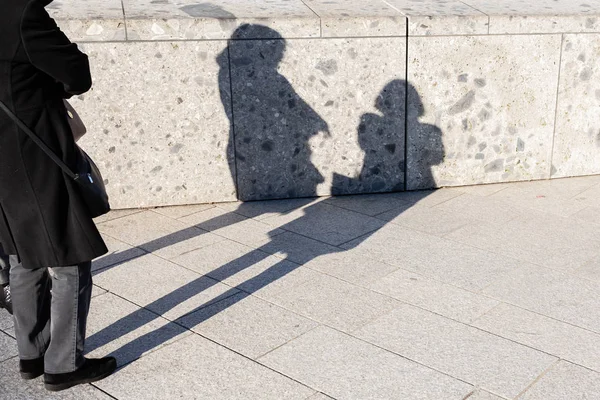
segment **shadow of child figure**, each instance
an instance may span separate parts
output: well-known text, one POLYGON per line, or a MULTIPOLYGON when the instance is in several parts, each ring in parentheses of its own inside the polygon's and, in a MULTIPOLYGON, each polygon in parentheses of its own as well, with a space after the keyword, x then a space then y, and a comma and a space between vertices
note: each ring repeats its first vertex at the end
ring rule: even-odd
POLYGON ((358 127, 358 142, 364 153, 363 166, 359 175, 355 178, 334 174, 333 182, 331 191, 333 195, 392 192, 404 191, 405 185, 405 138, 407 125, 413 131, 428 138, 426 148, 411 153, 418 155, 418 159, 414 160, 418 166, 417 170, 420 175, 419 181, 435 186, 431 166, 442 162, 444 154, 444 147, 441 139, 442 133, 440 129, 433 125, 419 123, 419 119, 424 113, 424 107, 420 97, 414 86, 403 80, 394 80, 387 84, 377 98, 375 106, 382 114, 366 113, 361 116, 360 123, 358 127), (409 98, 407 118, 405 102, 409 98))

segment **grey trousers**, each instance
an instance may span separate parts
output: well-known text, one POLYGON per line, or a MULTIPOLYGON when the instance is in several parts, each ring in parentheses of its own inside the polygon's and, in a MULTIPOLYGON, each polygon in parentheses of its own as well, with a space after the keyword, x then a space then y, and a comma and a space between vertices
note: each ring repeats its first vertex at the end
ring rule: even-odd
POLYGON ((29 360, 44 357, 44 368, 46 373, 56 374, 73 372, 84 364, 83 356, 87 318, 91 299, 92 285, 91 262, 84 263, 77 266, 34 269, 25 269, 18 261, 16 257, 11 256, 10 280, 15 326, 19 357, 24 360, 29 360))
POLYGON ((6 255, 3 250, 1 244, 0 245, 0 287, 9 283, 9 273, 10 265, 9 256, 6 255))

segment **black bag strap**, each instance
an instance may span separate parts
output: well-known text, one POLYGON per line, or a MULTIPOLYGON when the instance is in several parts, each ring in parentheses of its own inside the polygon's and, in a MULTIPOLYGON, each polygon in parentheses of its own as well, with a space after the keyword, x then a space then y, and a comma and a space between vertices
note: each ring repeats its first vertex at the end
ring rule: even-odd
POLYGON ((0 100, 0 107, 18 126, 22 130, 45 152, 66 174, 73 179, 77 179, 78 175, 73 172, 42 140, 29 128, 0 100))

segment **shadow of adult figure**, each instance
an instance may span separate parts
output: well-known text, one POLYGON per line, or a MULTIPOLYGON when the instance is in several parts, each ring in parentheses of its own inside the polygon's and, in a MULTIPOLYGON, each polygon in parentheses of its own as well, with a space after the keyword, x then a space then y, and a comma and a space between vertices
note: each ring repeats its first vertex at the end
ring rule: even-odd
MULTIPOLYGON (((93 335, 88 340, 89 350, 94 350, 146 324, 200 293, 245 271, 243 276, 251 276, 215 298, 178 317, 174 322, 191 329, 319 257, 348 251, 362 243, 386 225, 387 220, 406 210, 406 202, 387 213, 386 221, 337 207, 320 200, 308 200, 298 205, 280 209, 282 202, 244 203, 233 213, 257 217, 260 213, 295 214, 285 218, 286 222, 273 227, 269 242, 209 272, 145 306, 154 313, 142 309, 124 317, 93 335), (269 258, 271 262, 261 263, 269 258)), ((237 149, 238 185, 245 197, 261 196, 286 197, 294 195, 316 195, 316 187, 323 178, 310 160, 309 138, 328 126, 295 92, 287 80, 275 69, 283 54, 284 43, 278 39, 259 44, 248 41, 230 43, 228 52, 231 56, 232 68, 239 76, 233 90, 241 103, 233 106, 235 120, 229 115, 237 139, 229 144, 237 149), (261 84, 261 88, 247 89, 241 87, 246 80, 253 85, 261 84), (291 166, 303 164, 304 174, 291 166), (254 169, 247 172, 243 168, 254 169)), ((381 180, 390 177, 393 189, 399 190, 404 183, 404 158, 405 100, 407 96, 412 102, 408 109, 407 126, 423 135, 429 135, 426 155, 419 164, 425 170, 442 161, 444 153, 440 128, 420 123, 418 118, 423 115, 423 105, 415 88, 405 81, 395 80, 386 85, 375 103, 381 114, 364 114, 358 128, 358 140, 365 153, 364 167, 358 178, 337 177, 337 182, 348 190, 381 191, 381 180)), ((112 353, 119 359, 132 360, 174 338, 182 331, 167 324, 122 346, 112 353)), ((154 247, 164 247, 178 238, 177 233, 151 242, 154 247)), ((223 52, 218 61, 224 70, 228 59, 223 52)), ((228 97, 226 88, 220 88, 226 110, 228 97)), ((196 226, 207 230, 215 222, 211 220, 196 226)), ((414 205, 426 193, 411 196, 414 205)), ((422 175, 433 179, 431 172, 423 171, 422 175)), ((248 29, 270 29, 257 26, 248 29)))
POLYGON ((220 67, 219 82, 225 82, 230 73, 231 86, 220 84, 221 98, 230 120, 230 131, 228 152, 235 155, 235 162, 230 164, 237 188, 238 197, 241 201, 309 197, 316 196, 317 185, 324 182, 324 178, 311 161, 310 139, 322 132, 329 134, 328 125, 302 98, 294 89, 288 79, 279 72, 278 68, 283 59, 287 42, 274 30, 265 26, 245 24, 236 30, 226 50, 219 55, 217 61, 220 67), (236 40, 241 38, 269 38, 269 40, 236 40))

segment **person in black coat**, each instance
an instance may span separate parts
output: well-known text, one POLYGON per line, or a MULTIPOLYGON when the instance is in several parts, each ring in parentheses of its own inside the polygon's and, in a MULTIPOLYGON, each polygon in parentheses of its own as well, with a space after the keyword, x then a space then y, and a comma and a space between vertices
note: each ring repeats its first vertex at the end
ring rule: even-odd
MULTIPOLYGON (((4 113, 0 110, 0 240, 6 253, 11 255, 10 283, 22 378, 31 379, 44 374, 46 389, 61 390, 80 383, 101 379, 114 371, 117 362, 112 358, 96 360, 83 358, 85 329, 92 289, 91 260, 106 253, 107 249, 74 182, 4 113)), ((63 99, 86 92, 92 87, 88 59, 60 30, 44 8, 52 0, 3 0, 0 16, 0 100, 46 143, 67 165, 76 166, 77 154, 63 99)))

